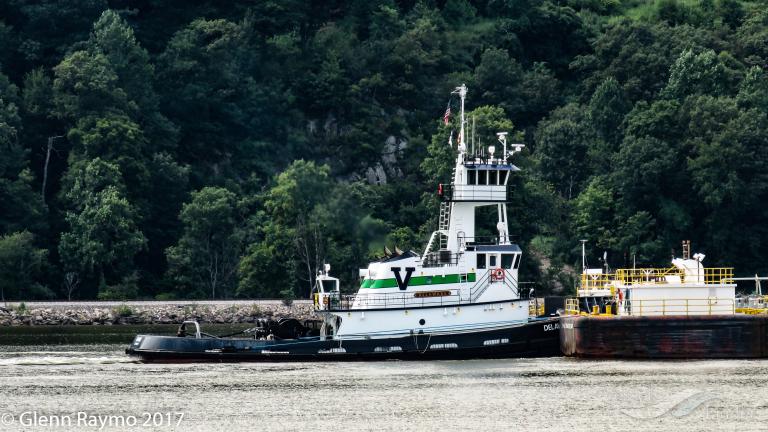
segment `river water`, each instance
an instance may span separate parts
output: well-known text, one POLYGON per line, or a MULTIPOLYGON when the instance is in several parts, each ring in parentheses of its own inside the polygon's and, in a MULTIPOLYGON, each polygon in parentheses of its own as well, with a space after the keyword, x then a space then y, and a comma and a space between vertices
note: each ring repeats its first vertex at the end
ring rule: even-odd
POLYGON ((394 431, 413 430, 522 431, 668 430, 683 431, 720 430, 768 430, 768 361, 590 361, 562 358, 460 361, 296 364, 191 364, 161 365, 136 363, 124 354, 126 344, 0 345, 0 430, 73 430, 277 431, 331 430, 335 431, 380 430, 394 431))

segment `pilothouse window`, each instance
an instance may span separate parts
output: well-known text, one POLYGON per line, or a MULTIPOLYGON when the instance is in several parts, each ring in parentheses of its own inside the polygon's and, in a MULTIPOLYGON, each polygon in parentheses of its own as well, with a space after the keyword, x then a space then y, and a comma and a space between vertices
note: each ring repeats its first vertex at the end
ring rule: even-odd
POLYGON ((488 172, 484 170, 480 170, 482 171, 478 171, 478 185, 486 185, 487 183, 487 174, 488 172))
POLYGON ((501 267, 505 269, 512 269, 513 267, 514 259, 514 255, 512 254, 502 254, 501 263, 501 267))
POLYGON ((480 269, 485 269, 486 267, 486 255, 484 254, 477 254, 477 268, 480 269))
POLYGON ((491 185, 497 185, 497 171, 493 170, 488 172, 489 179, 488 180, 488 184, 491 185))
POLYGON ((490 267, 492 268, 496 267, 497 260, 497 256, 495 255, 491 255, 489 256, 490 260, 490 267))
POLYGON ((336 284, 337 281, 333 280, 321 280, 322 288, 323 286, 323 291, 327 293, 328 292, 334 291, 337 289, 336 284))
POLYGON ((477 178, 477 172, 473 170, 468 170, 468 180, 467 184, 469 185, 473 185, 476 184, 477 178))
POLYGON ((505 171, 500 171, 499 174, 499 185, 505 185, 506 183, 507 172, 505 171))

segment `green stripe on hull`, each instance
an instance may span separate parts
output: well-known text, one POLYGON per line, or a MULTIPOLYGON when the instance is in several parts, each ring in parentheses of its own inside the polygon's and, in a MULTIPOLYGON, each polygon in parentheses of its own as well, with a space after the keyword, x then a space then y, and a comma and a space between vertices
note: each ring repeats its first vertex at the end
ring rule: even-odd
MULTIPOLYGON (((439 284, 452 284, 459 283, 459 274, 450 274, 452 275, 416 276, 412 276, 407 286, 441 285, 439 284)), ((363 281, 360 288, 376 289, 379 288, 392 288, 398 286, 395 278, 389 279, 379 279, 377 280, 367 279, 363 281)), ((467 273, 467 282, 476 282, 476 273, 467 273)))

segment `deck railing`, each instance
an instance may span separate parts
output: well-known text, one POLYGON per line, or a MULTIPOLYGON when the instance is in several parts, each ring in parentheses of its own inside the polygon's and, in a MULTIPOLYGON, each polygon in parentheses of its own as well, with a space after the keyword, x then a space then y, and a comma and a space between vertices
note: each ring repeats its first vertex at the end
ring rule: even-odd
POLYGON ((725 268, 704 268, 704 284, 713 284, 734 283, 730 280, 734 277, 734 269, 730 267, 725 268))
MULTIPOLYGON (((646 299, 626 300, 618 305, 612 305, 616 310, 611 310, 620 315, 643 316, 691 316, 732 314, 737 312, 737 302, 731 298, 712 298, 686 299, 646 299)), ((565 315, 582 315, 611 316, 616 315, 597 312, 599 308, 592 311, 580 311, 579 298, 567 298, 565 304, 565 315)))
POLYGON ((486 185, 452 185, 446 184, 441 186, 440 197, 443 201, 472 201, 495 202, 503 202, 508 200, 509 196, 507 185, 498 185, 494 184, 486 185))
POLYGON ((568 315, 579 315, 580 312, 579 307, 579 302, 578 298, 566 298, 565 303, 565 314, 568 315))
POLYGON ((664 284, 668 282, 667 276, 680 277, 682 281, 683 273, 680 269, 674 267, 669 268, 646 268, 624 269, 617 269, 615 276, 617 281, 624 285, 649 284, 664 284))
POLYGON ((643 316, 667 316, 714 315, 731 314, 735 313, 735 303, 734 299, 709 298, 707 299, 652 299, 632 300, 628 302, 628 309, 632 315, 643 316))
MULTIPOLYGON (((652 268, 618 269, 615 273, 595 274, 582 273, 581 278, 581 286, 580 290, 596 290, 609 289, 613 286, 650 285, 662 285, 670 283, 671 280, 681 283, 687 283, 685 272, 675 267, 669 268, 652 268)), ((698 279, 703 279, 701 283, 708 284, 723 284, 730 283, 733 276, 733 268, 729 267, 727 268, 702 268, 703 273, 698 279)))
POLYGON ((540 302, 537 300, 532 300, 529 304, 529 316, 534 317, 543 316, 545 311, 545 306, 544 301, 540 302))
POLYGON ((454 289, 450 290, 437 290, 433 291, 434 295, 430 296, 416 297, 414 292, 371 294, 331 295, 330 298, 329 310, 341 311, 339 310, 403 308, 434 306, 452 306, 459 305, 470 302, 463 300, 459 289, 454 289))
MULTIPOLYGON (((487 272, 470 286, 464 288, 440 289, 438 285, 434 285, 434 289, 426 291, 409 291, 380 293, 371 293, 344 295, 334 293, 328 294, 328 310, 338 311, 397 308, 415 308, 431 306, 453 306, 471 304, 478 302, 486 290, 493 286, 504 286, 511 289, 512 295, 518 298, 522 298, 517 281, 510 273, 505 271, 504 279, 498 280, 494 279, 491 272, 487 272)), ((469 280, 459 278, 460 283, 469 283, 469 280)))

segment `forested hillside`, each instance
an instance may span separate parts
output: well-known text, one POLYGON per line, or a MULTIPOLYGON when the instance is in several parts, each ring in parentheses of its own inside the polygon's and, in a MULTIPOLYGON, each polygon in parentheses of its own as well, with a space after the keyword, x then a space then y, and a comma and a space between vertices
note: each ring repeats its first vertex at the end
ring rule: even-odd
POLYGON ((0 289, 4 299, 74 298, 204 298, 306 296, 317 267, 328 261, 349 290, 356 284, 357 268, 380 255, 383 247, 421 250, 437 222, 436 183, 447 181, 450 169, 448 138, 457 121, 441 122, 452 89, 464 82, 469 88, 468 106, 478 123, 478 139, 490 143, 496 130, 507 129, 527 146, 515 162, 524 169, 514 179, 510 229, 526 252, 522 279, 539 282, 539 292, 573 288, 573 271, 580 262, 579 239, 588 239, 590 256, 606 254, 612 267, 631 263, 664 265, 681 240, 690 239, 711 265, 735 265, 739 275, 768 271, 768 5, 765 1, 707 0, 444 0, 422 1, 366 0, 1 0, 0 15, 0 289))

